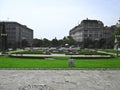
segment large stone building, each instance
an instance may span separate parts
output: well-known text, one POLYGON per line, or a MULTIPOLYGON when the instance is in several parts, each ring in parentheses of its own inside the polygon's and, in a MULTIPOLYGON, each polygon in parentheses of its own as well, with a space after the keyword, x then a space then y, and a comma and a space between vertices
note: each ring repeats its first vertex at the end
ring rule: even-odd
POLYGON ((8 48, 14 48, 21 47, 21 44, 22 40, 27 40, 29 44, 30 47, 32 45, 33 35, 33 30, 24 25, 22 25, 16 22, 4 22, 0 22, 0 46, 2 42, 1 39, 3 38, 1 36, 3 28, 3 23, 4 23, 5 28, 4 26, 5 30, 5 31, 7 35, 7 44, 8 48))
POLYGON ((89 38, 88 37, 92 39, 93 40, 97 40, 110 38, 112 36, 115 26, 107 27, 108 26, 104 27, 104 25, 101 21, 97 20, 91 20, 87 19, 85 20, 84 20, 77 26, 70 30, 69 35, 73 37, 73 39, 77 41, 78 42, 83 42, 85 38, 89 38))

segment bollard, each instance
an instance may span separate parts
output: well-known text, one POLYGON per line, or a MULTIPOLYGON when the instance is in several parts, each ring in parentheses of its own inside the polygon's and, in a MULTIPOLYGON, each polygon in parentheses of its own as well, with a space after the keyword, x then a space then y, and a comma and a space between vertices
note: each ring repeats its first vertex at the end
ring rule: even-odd
POLYGON ((74 65, 74 59, 70 58, 68 61, 68 63, 69 67, 73 67, 74 65))

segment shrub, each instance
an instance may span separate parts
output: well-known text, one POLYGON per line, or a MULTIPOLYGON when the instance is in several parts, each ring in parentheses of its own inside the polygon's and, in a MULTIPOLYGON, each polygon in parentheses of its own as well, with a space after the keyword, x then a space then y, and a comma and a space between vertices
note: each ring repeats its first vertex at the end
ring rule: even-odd
POLYGON ((34 59, 42 59, 51 58, 53 57, 47 56, 17 56, 9 55, 9 57, 16 58, 21 58, 34 59))
POLYGON ((26 51, 14 52, 11 54, 43 54, 43 50, 30 50, 26 51))

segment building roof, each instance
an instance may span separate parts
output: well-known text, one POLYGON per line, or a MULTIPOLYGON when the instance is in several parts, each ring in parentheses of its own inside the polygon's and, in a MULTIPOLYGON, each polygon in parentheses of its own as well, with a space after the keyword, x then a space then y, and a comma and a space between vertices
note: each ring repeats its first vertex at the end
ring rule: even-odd
POLYGON ((10 21, 3 21, 1 22, 0 20, 0 23, 4 23, 3 22, 6 24, 15 24, 28 29, 32 31, 34 31, 30 28, 29 28, 25 25, 19 24, 21 23, 10 21))
POLYGON ((81 24, 86 24, 91 23, 92 24, 93 23, 101 25, 103 25, 103 23, 102 22, 98 20, 93 20, 87 19, 82 21, 81 20, 81 24))
POLYGON ((104 26, 103 22, 98 20, 94 20, 86 19, 87 20, 82 20, 80 24, 71 29, 70 32, 75 31, 78 27, 85 26, 89 24, 92 25, 90 24, 94 24, 98 26, 104 27, 104 26))

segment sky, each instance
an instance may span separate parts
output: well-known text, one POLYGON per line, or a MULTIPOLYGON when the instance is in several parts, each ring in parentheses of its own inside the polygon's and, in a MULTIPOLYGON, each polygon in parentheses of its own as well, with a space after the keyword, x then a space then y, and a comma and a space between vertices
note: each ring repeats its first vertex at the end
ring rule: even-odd
POLYGON ((68 36, 69 34, 70 29, 71 29, 79 24, 80 24, 81 21, 87 18, 90 19, 99 20, 103 22, 106 27, 106 25, 109 26, 114 25, 117 23, 120 16, 120 5, 119 0, 0 0, 0 21, 14 21, 27 26, 28 27, 34 30, 34 38, 42 39, 45 38, 51 40, 56 37, 57 39, 61 39, 65 36, 68 36))

